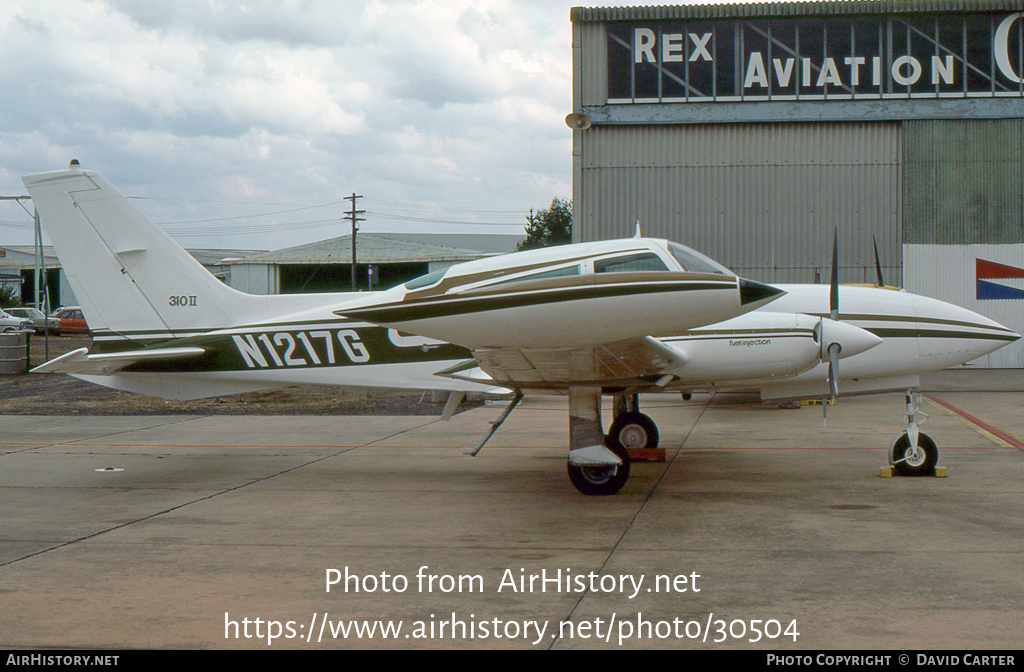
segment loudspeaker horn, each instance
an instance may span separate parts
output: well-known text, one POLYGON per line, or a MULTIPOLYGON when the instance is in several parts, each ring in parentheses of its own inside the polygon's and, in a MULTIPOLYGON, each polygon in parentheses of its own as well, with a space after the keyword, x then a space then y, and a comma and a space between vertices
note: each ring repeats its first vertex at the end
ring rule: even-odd
POLYGON ((565 122, 571 129, 580 131, 585 130, 591 127, 592 123, 590 119, 586 114, 580 113, 571 113, 565 117, 565 122))

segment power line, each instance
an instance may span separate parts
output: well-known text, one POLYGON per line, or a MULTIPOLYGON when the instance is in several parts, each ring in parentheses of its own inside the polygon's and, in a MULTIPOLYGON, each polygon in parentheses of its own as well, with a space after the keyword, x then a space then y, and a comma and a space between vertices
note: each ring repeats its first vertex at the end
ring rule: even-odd
POLYGON ((338 201, 319 205, 299 207, 291 209, 246 215, 196 220, 188 220, 165 222, 160 224, 178 224, 201 223, 236 220, 241 219, 245 219, 290 213, 338 205, 342 204, 345 201, 338 201))
MULTIPOLYGON (((481 225, 501 225, 518 224, 518 221, 512 222, 502 222, 471 220, 460 220, 449 218, 441 218, 419 217, 389 213, 373 210, 368 211, 379 218, 390 219, 400 221, 413 221, 431 223, 447 223, 458 224, 481 225)), ((526 217, 526 211, 517 213, 523 217, 526 217)))
POLYGON ((212 236, 221 235, 236 235, 266 233, 272 233, 297 230, 318 228, 338 224, 336 219, 286 223, 272 223, 231 226, 194 228, 190 227, 169 227, 159 226, 163 231, 169 235, 212 236))
MULTIPOLYGON (((318 228, 335 225, 338 220, 307 220, 296 222, 260 223, 226 226, 197 228, 160 224, 161 229, 169 235, 210 236, 222 235, 237 235, 279 232, 318 228)), ((450 224, 464 226, 516 226, 521 222, 487 222, 441 218, 420 218, 396 216, 371 210, 361 211, 374 216, 374 221, 404 221, 434 224, 450 224)), ((348 219, 347 214, 343 219, 348 219)))

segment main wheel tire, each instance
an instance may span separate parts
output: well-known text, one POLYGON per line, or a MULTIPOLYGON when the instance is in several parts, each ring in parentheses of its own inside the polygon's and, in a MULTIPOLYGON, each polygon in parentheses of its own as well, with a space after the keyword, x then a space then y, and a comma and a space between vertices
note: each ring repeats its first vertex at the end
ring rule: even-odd
POLYGON ((893 449, 894 474, 901 476, 933 476, 938 459, 938 451, 935 442, 926 434, 918 433, 918 446, 919 450, 917 455, 911 455, 909 459, 905 459, 910 449, 910 439, 905 431, 898 438, 893 449))
POLYGON ((609 445, 608 448, 614 452, 622 461, 622 465, 585 467, 577 466, 567 462, 567 469, 570 480, 576 489, 584 495, 593 496, 606 496, 615 494, 623 487, 629 478, 630 468, 630 462, 628 454, 624 449, 609 445))
POLYGON ((607 436, 607 445, 614 451, 616 446, 624 451, 631 449, 653 449, 658 447, 660 438, 656 423, 648 416, 638 412, 626 412, 620 414, 612 424, 607 436))

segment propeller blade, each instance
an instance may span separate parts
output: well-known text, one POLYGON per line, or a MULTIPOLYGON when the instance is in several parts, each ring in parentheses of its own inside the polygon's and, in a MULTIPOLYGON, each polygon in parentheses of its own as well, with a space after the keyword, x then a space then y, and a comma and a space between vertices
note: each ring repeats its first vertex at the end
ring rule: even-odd
POLYGON ((828 347, 829 363, 829 370, 828 372, 831 398, 833 401, 838 395, 838 385, 837 380, 839 364, 839 357, 840 345, 837 343, 833 343, 828 347))
POLYGON ((829 401, 833 402, 838 395, 838 388, 837 379, 839 363, 839 357, 840 345, 837 343, 832 343, 828 348, 828 379, 830 391, 830 398, 822 399, 823 415, 823 428, 827 428, 827 408, 829 401))
MULTIPOLYGON (((830 320, 839 321, 839 293, 838 270, 838 227, 835 227, 834 232, 832 263, 830 285, 830 320)), ((828 347, 828 377, 830 398, 833 403, 838 394, 838 387, 837 380, 839 364, 839 357, 840 347, 839 343, 831 343, 828 347)), ((827 423, 827 400, 823 400, 823 428, 827 423)), ((822 344, 825 344, 825 330, 823 324, 822 333, 822 344)))
POLYGON ((833 320, 838 320, 839 304, 838 262, 838 230, 836 227, 834 235, 834 239, 832 263, 830 289, 830 318, 833 320))
POLYGON ((883 278, 880 262, 879 254, 876 240, 874 234, 872 237, 873 241, 875 261, 877 281, 877 287, 885 287, 883 278))

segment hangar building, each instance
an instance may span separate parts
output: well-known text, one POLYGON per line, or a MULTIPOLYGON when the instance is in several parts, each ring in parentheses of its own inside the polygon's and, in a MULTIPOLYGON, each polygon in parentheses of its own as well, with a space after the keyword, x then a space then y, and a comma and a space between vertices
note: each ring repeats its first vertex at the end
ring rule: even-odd
MULTIPOLYGON (((885 283, 968 307, 1024 334, 1024 19, 1024 0, 864 0, 860 1, 573 9, 573 150, 574 240, 581 241, 630 236, 639 222, 645 235, 673 239, 698 249, 745 276, 765 282, 827 282, 834 228, 839 230, 841 282, 876 282, 873 238, 877 243, 885 283)), ((976 362, 980 366, 1024 368, 1024 344, 1018 342, 976 362)))
MULTIPOLYGON (((525 236, 490 234, 439 234, 361 233, 357 237, 356 290, 386 289, 433 271, 461 262, 512 251, 525 236)), ((230 270, 227 282, 236 289, 253 294, 348 291, 352 289, 352 235, 338 237, 274 251, 244 255, 223 260, 230 270)))

